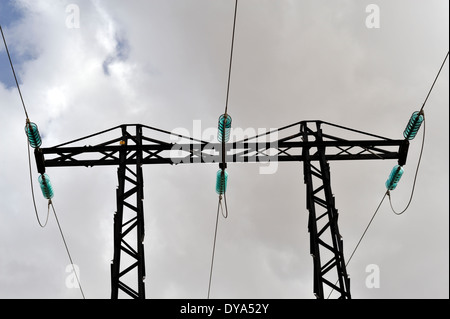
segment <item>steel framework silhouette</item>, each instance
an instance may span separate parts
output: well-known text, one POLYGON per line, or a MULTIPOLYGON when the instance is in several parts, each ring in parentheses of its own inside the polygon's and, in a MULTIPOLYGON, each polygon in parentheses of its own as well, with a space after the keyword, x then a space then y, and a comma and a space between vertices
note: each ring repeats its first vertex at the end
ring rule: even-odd
POLYGON ((227 163, 303 162, 304 181, 306 185, 307 209, 309 213, 308 230, 310 234, 310 252, 313 258, 313 293, 318 298, 324 298, 324 287, 336 290, 340 298, 351 299, 350 284, 345 264, 343 244, 338 225, 338 214, 331 188, 329 161, 379 160, 396 159, 401 166, 406 163, 409 144, 407 140, 395 140, 330 123, 322 121, 301 121, 273 131, 225 144, 208 142, 184 136, 141 124, 125 124, 53 147, 34 149, 38 171, 42 173, 49 167, 100 166, 118 166, 117 210, 114 216, 114 250, 111 268, 111 298, 118 299, 120 291, 134 298, 145 298, 144 225, 144 182, 142 165, 153 164, 166 164, 221 163, 224 157, 227 163), (79 146, 80 142, 101 138, 105 140, 94 145, 79 146), (125 283, 133 272, 138 284, 125 283), (176 143, 172 142, 174 136, 181 140, 176 143))

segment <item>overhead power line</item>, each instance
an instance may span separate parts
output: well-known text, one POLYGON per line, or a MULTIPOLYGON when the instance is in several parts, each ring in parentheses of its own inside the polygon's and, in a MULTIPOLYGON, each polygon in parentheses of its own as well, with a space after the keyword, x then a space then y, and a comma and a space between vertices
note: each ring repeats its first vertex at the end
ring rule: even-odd
POLYGON ((40 227, 44 228, 47 225, 50 209, 51 208, 54 214, 68 257, 73 268, 76 279, 82 295, 83 299, 85 298, 78 275, 75 269, 74 265, 67 243, 65 239, 63 231, 58 219, 55 208, 51 199, 48 200, 48 210, 45 222, 41 223, 38 212, 36 202, 33 185, 33 181, 31 168, 31 164, 30 145, 34 148, 39 148, 41 141, 37 128, 34 124, 30 122, 28 114, 17 77, 13 64, 9 50, 7 44, 1 25, 0 26, 0 30, 7 54, 9 62, 15 81, 20 97, 23 108, 26 118, 26 132, 28 136, 27 147, 28 151, 29 169, 31 187, 31 191, 36 217, 40 227))
MULTIPOLYGON (((212 256, 211 259, 210 272, 209 281, 207 298, 209 299, 210 298, 210 294, 212 278, 213 269, 214 261, 216 246, 217 234, 218 228, 219 212, 221 208, 221 201, 219 201, 217 209, 217 213, 216 217, 215 228, 213 244, 212 256)), ((224 215, 224 218, 227 218, 227 215, 224 215)), ((222 209, 222 215, 223 213, 223 207, 222 209)), ((226 200, 225 198, 225 202, 226 204, 226 200)))
MULTIPOLYGON (((445 64, 449 55, 448 51, 443 61, 428 92, 425 99, 419 112, 414 112, 418 115, 414 115, 418 118, 421 117, 423 118, 423 133, 421 147, 418 161, 417 166, 415 172, 413 183, 409 200, 405 208, 399 212, 395 210, 392 203, 391 193, 389 190, 385 193, 388 195, 391 209, 396 215, 400 215, 404 213, 409 207, 411 203, 413 198, 417 180, 418 174, 419 169, 423 153, 425 142, 425 136, 426 128, 425 119, 424 108, 436 83, 445 64)), ((420 128, 420 122, 416 122, 417 126, 417 129, 420 128)), ((414 120, 412 118, 410 121, 414 120)), ((413 136, 416 134, 414 132, 413 136)))
POLYGON ((6 40, 1 26, 0 24, 0 29, 5 47, 9 61, 14 77, 15 81, 20 97, 22 104, 27 120, 28 120, 28 115, 27 111, 23 98, 18 81, 14 68, 11 58, 8 48, 6 40))
POLYGON ((226 99, 225 108, 225 112, 223 113, 227 114, 228 108, 229 95, 231 78, 232 64, 233 56, 234 44, 235 32, 236 20, 238 4, 238 0, 236 0, 235 3, 234 17, 233 24, 232 36, 230 53, 229 68, 228 75, 227 88, 226 99))
POLYGON ((82 295, 83 299, 85 299, 85 296, 77 273, 68 247, 64 234, 58 219, 57 214, 52 201, 50 199, 49 202, 49 207, 51 207, 55 217, 64 245, 70 262, 72 266, 80 291, 82 295))
MULTIPOLYGON (((366 233, 373 221, 386 197, 388 196, 391 209, 396 215, 400 215, 404 213, 409 207, 411 203, 413 198, 417 180, 418 174, 419 169, 422 157, 425 141, 425 116, 423 110, 434 87, 434 86, 449 55, 448 51, 440 67, 430 88, 423 103, 418 115, 423 116, 423 122, 424 126, 423 130, 422 143, 419 156, 418 162, 416 167, 414 179, 410 197, 408 202, 405 208, 398 213, 394 208, 392 202, 390 190, 388 189, 385 193, 370 220, 359 240, 346 263, 347 267, 355 253, 364 237, 366 233)), ((334 290, 333 288, 329 293, 328 298, 330 297, 334 290)))
POLYGON ((423 104, 420 110, 421 112, 425 106, 426 103, 431 93, 438 78, 445 63, 449 55, 449 53, 448 51, 443 61, 435 78, 425 99, 423 104))
POLYGON ((44 223, 41 223, 38 212, 34 190, 33 183, 32 171, 31 160, 30 147, 31 146, 27 145, 28 154, 29 172, 30 183, 32 199, 36 217, 39 225, 41 228, 45 228, 46 224, 47 225, 49 214, 49 209, 47 212, 46 219, 44 223))
POLYGON ((394 208, 392 203, 391 194, 389 190, 385 193, 388 195, 389 199, 390 206, 395 215, 399 215, 403 214, 409 207, 412 201, 414 194, 417 181, 418 173, 423 153, 425 143, 425 139, 426 125, 425 115, 423 114, 424 117, 423 124, 422 142, 419 156, 418 161, 415 172, 413 183, 409 200, 405 208, 399 212, 397 212, 394 208))
POLYGON ((216 247, 219 214, 219 210, 222 209, 222 216, 227 219, 228 215, 228 209, 226 201, 226 187, 228 175, 226 171, 226 163, 225 144, 228 140, 231 126, 231 118, 228 114, 228 107, 230 87, 233 56, 236 20, 238 4, 238 0, 236 0, 235 3, 233 23, 231 44, 229 65, 226 95, 225 108, 224 114, 219 119, 219 127, 218 138, 219 142, 222 142, 222 161, 219 165, 220 170, 217 176, 216 190, 219 194, 219 198, 216 219, 212 253, 210 272, 207 296, 209 300, 212 279, 214 259, 216 247), (225 203, 225 212, 222 203, 222 198, 225 203))

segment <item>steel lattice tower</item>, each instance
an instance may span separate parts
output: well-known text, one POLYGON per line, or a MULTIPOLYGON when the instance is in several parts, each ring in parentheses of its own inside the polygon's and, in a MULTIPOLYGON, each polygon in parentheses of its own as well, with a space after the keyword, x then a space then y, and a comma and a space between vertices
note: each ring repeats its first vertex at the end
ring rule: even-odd
POLYGON ((142 165, 155 164, 168 164, 221 163, 224 158, 227 163, 284 162, 303 162, 304 181, 306 185, 307 209, 309 213, 308 229, 310 236, 310 252, 313 258, 313 270, 314 274, 313 291, 317 298, 324 298, 324 286, 336 290, 342 299, 351 299, 350 284, 345 264, 343 244, 338 225, 338 213, 331 187, 329 161, 379 160, 394 159, 401 165, 405 165, 409 146, 408 140, 395 140, 322 121, 301 121, 262 135, 267 137, 275 133, 278 138, 268 141, 260 142, 261 135, 226 144, 220 143, 210 143, 184 136, 185 143, 172 143, 169 137, 177 134, 141 124, 125 124, 53 147, 34 149, 39 173, 50 167, 99 166, 117 166, 119 186, 117 190, 117 210, 114 216, 114 253, 111 268, 111 298, 115 299, 119 297, 119 290, 133 298, 145 298, 144 226, 144 181, 142 165), (112 134, 116 134, 114 138, 92 145, 78 146, 79 142, 112 134), (338 131, 333 135, 324 129, 338 131), (285 134, 289 130, 294 130, 294 134, 285 134), (134 281, 134 286, 124 281, 134 281), (342 137, 351 134, 352 138, 342 137), (125 280, 131 275, 134 279, 125 280))

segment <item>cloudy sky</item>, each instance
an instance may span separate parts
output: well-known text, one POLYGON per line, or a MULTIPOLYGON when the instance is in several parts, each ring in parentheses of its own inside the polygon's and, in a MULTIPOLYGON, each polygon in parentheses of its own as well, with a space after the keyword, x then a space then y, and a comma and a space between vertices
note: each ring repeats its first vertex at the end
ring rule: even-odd
MULTIPOLYGON (((0 0, 0 17, 31 121, 38 123, 46 148, 124 123, 140 123, 170 131, 178 129, 193 133, 195 123, 201 123, 202 129, 214 128, 224 110, 234 8, 234 0, 71 1, 59 0, 0 0)), ((420 108, 448 49, 449 25, 449 1, 326 0, 241 0, 238 7, 229 106, 234 128, 271 129, 300 121, 319 119, 399 140, 412 112, 420 108), (369 3, 379 7, 379 26, 370 29, 366 23, 369 3)), ((211 298, 312 298, 312 259, 310 254, 302 163, 280 163, 275 174, 260 174, 260 164, 229 164, 228 199, 229 219, 220 218, 211 298)), ((449 82, 448 61, 426 105, 426 142, 415 193, 410 209, 400 216, 393 215, 386 200, 349 265, 352 298, 449 298, 449 82), (379 287, 371 288, 365 283, 374 264, 379 271, 379 287)), ((0 298, 81 298, 80 290, 68 286, 69 262, 53 215, 43 230, 36 221, 30 191, 24 114, 3 44, 0 48, 0 155, 0 298)), ((216 164, 145 166, 145 226, 146 294, 148 298, 206 298, 217 204, 215 189, 216 164)), ((80 270, 81 281, 86 298, 110 298, 110 263, 112 259, 112 219, 115 208, 116 168, 93 168, 48 168, 55 192, 54 203, 73 258, 80 270)), ((347 259, 385 192, 384 183, 396 161, 331 162, 332 185, 347 259)), ((413 139, 403 178, 393 194, 394 205, 400 210, 408 201, 422 139, 413 139)), ((37 186, 37 172, 33 169, 40 218, 45 218, 47 203, 37 186)))

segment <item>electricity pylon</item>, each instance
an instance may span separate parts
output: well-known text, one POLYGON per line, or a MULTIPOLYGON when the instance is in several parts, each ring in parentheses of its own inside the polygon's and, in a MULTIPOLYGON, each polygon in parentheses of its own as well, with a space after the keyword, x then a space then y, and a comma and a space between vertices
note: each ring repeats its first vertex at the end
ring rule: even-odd
POLYGON ((329 161, 379 160, 396 159, 400 165, 405 165, 409 146, 408 140, 395 140, 321 121, 301 121, 276 130, 238 141, 226 143, 225 147, 220 143, 211 143, 140 124, 125 124, 50 148, 35 148, 35 154, 38 170, 41 174, 49 167, 100 166, 118 166, 117 210, 114 216, 114 252, 111 267, 111 298, 116 299, 121 291, 133 298, 145 298, 144 227, 144 182, 142 165, 151 164, 168 164, 221 163, 225 157, 225 162, 241 163, 258 162, 303 162, 304 181, 306 185, 307 209, 309 213, 308 230, 310 234, 310 252, 313 258, 313 293, 318 298, 324 298, 324 288, 337 290, 340 298, 351 299, 350 284, 345 264, 343 244, 338 225, 338 214, 331 188, 329 161), (112 135, 115 137, 92 145, 76 146, 80 142, 92 139, 105 138, 112 135), (124 283, 131 273, 136 273, 137 284, 124 283), (180 139, 180 143, 172 143, 173 137, 180 139), (128 259, 126 263, 123 252, 128 259))

